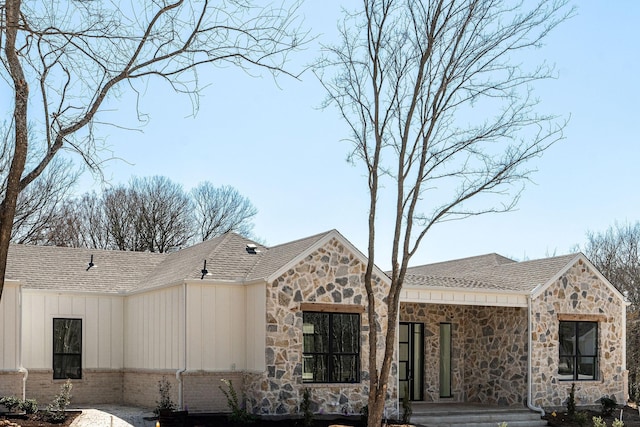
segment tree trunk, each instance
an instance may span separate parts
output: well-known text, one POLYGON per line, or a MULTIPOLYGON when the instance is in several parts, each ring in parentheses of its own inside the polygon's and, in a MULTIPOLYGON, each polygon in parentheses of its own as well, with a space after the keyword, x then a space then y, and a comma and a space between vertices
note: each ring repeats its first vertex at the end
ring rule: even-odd
POLYGON ((9 70, 14 86, 14 115, 13 119, 15 124, 14 151, 7 179, 4 199, 0 205, 0 301, 4 285, 8 252, 17 200, 20 191, 20 180, 25 166, 28 147, 27 124, 27 111, 29 90, 16 49, 16 41, 19 22, 21 0, 7 0, 5 4, 5 20, 6 24, 5 35, 6 39, 5 50, 9 70))

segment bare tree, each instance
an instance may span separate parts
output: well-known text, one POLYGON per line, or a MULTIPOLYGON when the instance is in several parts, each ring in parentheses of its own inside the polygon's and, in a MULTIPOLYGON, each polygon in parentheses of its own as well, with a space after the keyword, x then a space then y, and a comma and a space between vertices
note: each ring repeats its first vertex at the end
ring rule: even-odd
POLYGON ((379 426, 388 394, 388 380, 392 365, 400 294, 408 264, 428 232, 435 224, 492 212, 504 212, 513 208, 531 171, 524 164, 540 155, 561 136, 564 125, 553 116, 537 114, 531 88, 536 81, 551 77, 554 70, 544 65, 528 68, 523 64, 524 52, 539 46, 549 31, 570 15, 564 0, 540 0, 532 5, 521 3, 515 5, 499 0, 364 0, 362 11, 346 15, 341 27, 341 45, 328 47, 315 72, 328 92, 327 105, 335 105, 350 128, 353 148, 350 159, 363 163, 368 172, 369 214, 368 264, 365 275, 369 325, 381 325, 386 335, 379 344, 376 326, 369 329, 369 426, 379 426), (376 240, 380 234, 392 236, 390 286, 386 295, 387 318, 379 318, 372 281, 376 240), (389 231, 376 226, 376 218, 382 197, 395 207, 395 222, 389 231), (380 350, 385 357, 377 358, 380 350))
POLYGON ((16 211, 12 231, 11 240, 16 243, 27 244, 49 244, 50 228, 54 225, 64 220, 64 205, 68 199, 71 190, 79 175, 73 168, 69 159, 55 158, 43 174, 38 177, 31 185, 21 192, 17 200, 16 211))
POLYGON ((19 0, 6 0, 0 4, 0 41, 2 45, 0 73, 14 95, 11 125, 11 140, 4 153, 10 158, 3 198, 0 202, 0 298, 2 293, 8 248, 18 195, 42 173, 57 153, 64 148, 78 153, 91 168, 100 166, 98 128, 110 119, 104 108, 105 101, 126 91, 132 91, 140 97, 150 79, 156 78, 167 83, 176 91, 191 95, 196 109, 200 81, 198 70, 207 65, 234 65, 247 70, 266 69, 276 73, 288 73, 283 67, 288 54, 306 42, 307 36, 301 32, 296 19, 297 2, 289 8, 284 4, 257 6, 248 1, 227 1, 221 2, 178 0, 153 0, 138 2, 63 1, 59 2, 23 2, 19 0), (29 146, 35 141, 27 135, 28 123, 37 125, 36 133, 46 146, 43 156, 28 162, 29 146))
POLYGON ((131 191, 138 214, 134 216, 136 221, 137 231, 143 246, 142 250, 153 252, 166 252, 169 248, 182 246, 190 240, 193 235, 192 230, 192 206, 189 198, 180 185, 173 182, 166 177, 156 176, 148 178, 134 178, 131 183, 131 191))
POLYGON ((631 304, 627 310, 627 359, 629 374, 629 389, 630 395, 634 400, 640 397, 640 221, 633 224, 616 224, 603 232, 587 232, 587 242, 584 249, 585 254, 605 277, 624 294, 631 304))
POLYGON ((235 188, 229 186, 215 187, 211 182, 203 182, 191 191, 194 207, 194 219, 197 226, 197 239, 204 241, 231 231, 250 237, 252 233, 253 225, 251 221, 258 211, 252 204, 249 199, 241 195, 235 188))

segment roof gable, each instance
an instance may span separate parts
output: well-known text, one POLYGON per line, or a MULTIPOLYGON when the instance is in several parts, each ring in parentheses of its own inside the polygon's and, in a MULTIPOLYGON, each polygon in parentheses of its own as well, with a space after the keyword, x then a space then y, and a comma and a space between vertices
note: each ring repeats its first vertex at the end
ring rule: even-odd
POLYGON ((536 260, 518 262, 496 254, 489 254, 480 256, 409 268, 405 282, 406 286, 424 287, 507 291, 529 294, 535 289, 545 284, 570 262, 576 258, 576 254, 567 255, 536 260))

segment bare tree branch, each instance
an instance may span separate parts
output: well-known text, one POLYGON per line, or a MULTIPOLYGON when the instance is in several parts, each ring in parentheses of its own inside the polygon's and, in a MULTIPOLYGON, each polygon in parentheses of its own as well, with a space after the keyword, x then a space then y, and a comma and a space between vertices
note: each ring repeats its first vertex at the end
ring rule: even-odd
POLYGON ((387 385, 393 358, 395 330, 401 289, 408 263, 431 228, 438 223, 488 213, 509 211, 514 207, 525 183, 534 170, 526 166, 560 138, 566 122, 537 112, 537 102, 531 95, 532 86, 538 81, 554 77, 553 69, 545 64, 530 66, 522 62, 526 51, 540 46, 548 33, 573 13, 564 0, 540 0, 531 5, 520 3, 514 5, 501 0, 438 0, 427 2, 419 0, 363 0, 362 11, 346 15, 341 29, 341 45, 325 47, 325 54, 314 71, 329 94, 325 105, 335 105, 351 130, 351 160, 362 162, 368 170, 369 205, 369 262, 365 283, 369 297, 368 316, 371 325, 377 320, 372 275, 376 237, 382 231, 375 225, 381 188, 388 188, 395 197, 395 221, 392 230, 382 232, 393 235, 391 285, 387 297, 386 340, 380 347, 374 327, 369 332, 370 351, 369 426, 380 425, 384 402, 390 397, 387 385), (378 364, 377 353, 384 350, 383 362, 378 364))

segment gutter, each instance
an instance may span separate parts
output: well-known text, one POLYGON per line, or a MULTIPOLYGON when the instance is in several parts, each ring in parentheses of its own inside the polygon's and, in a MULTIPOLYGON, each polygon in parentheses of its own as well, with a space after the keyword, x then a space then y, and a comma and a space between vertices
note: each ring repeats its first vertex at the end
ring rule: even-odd
POLYGON ((532 326, 532 304, 531 295, 527 295, 528 315, 528 356, 527 363, 528 367, 527 382, 527 407, 532 411, 538 412, 542 418, 545 414, 545 410, 540 407, 536 406, 532 403, 532 386, 533 388, 532 379, 532 326))
POLYGON ((18 344, 17 342, 18 356, 17 354, 18 367, 17 371, 23 375, 22 382, 22 401, 26 400, 26 385, 28 377, 28 370, 23 366, 22 359, 22 342, 23 344, 22 334, 23 330, 22 326, 23 312, 22 314, 23 309, 22 300, 23 302, 22 293, 22 285, 17 285, 19 286, 18 297, 18 313, 19 317, 18 322, 18 344))
POLYGON ((183 329, 183 367, 177 370, 175 375, 178 382, 178 403, 179 407, 183 410, 185 409, 184 402, 184 396, 183 391, 184 387, 182 374, 187 371, 187 337, 186 339, 187 331, 187 286, 186 281, 183 285, 183 329))

